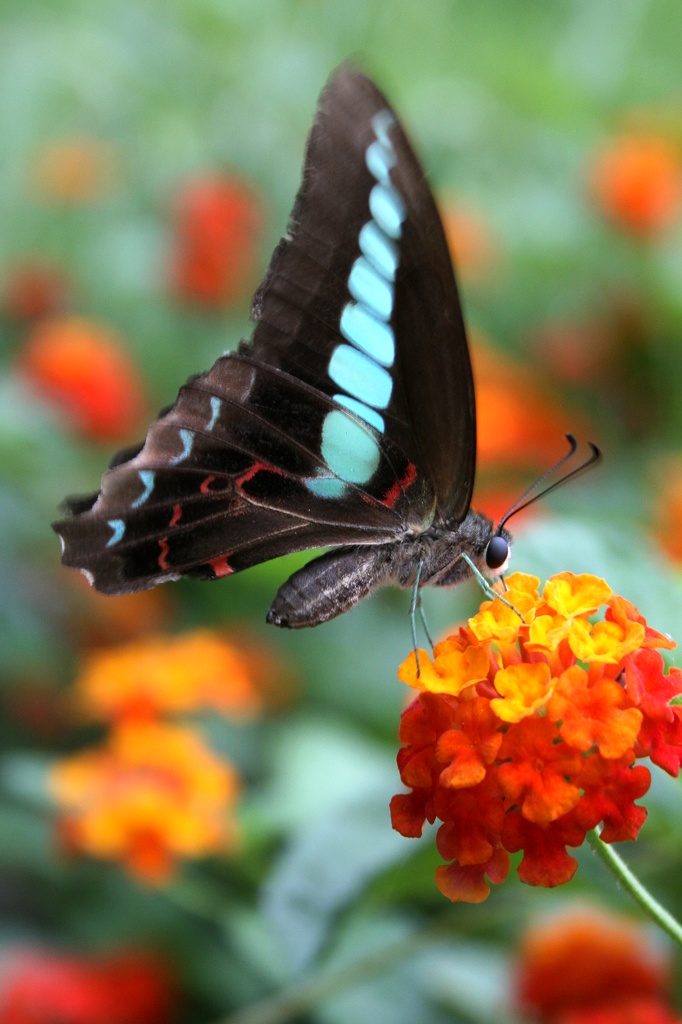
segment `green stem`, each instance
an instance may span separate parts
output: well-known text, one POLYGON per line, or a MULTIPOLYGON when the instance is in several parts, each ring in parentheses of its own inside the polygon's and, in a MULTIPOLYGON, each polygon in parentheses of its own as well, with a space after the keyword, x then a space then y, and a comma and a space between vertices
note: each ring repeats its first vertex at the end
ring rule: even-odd
POLYGON ((604 843, 600 838, 598 831, 594 829, 587 834, 588 841, 597 855, 608 868, 622 887, 645 911, 652 920, 676 942, 682 947, 682 925, 656 900, 631 871, 612 846, 604 843))

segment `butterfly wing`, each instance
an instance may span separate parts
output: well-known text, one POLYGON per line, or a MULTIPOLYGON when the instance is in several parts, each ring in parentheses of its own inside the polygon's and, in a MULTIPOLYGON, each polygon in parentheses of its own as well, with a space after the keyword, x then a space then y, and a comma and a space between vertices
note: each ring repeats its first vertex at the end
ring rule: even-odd
MULTIPOLYGON (((254 352, 333 396, 340 390, 330 375, 330 356, 339 345, 339 329, 352 344, 363 343, 362 324, 353 336, 352 318, 347 313, 349 280, 363 258, 383 270, 366 284, 366 293, 376 288, 379 303, 384 272, 393 286, 393 309, 389 321, 395 340, 395 361, 391 369, 393 388, 386 412, 386 431, 406 452, 433 489, 438 516, 462 521, 469 508, 475 468, 475 399, 466 335, 449 252, 438 210, 418 160, 393 110, 372 81, 352 68, 343 66, 334 76, 322 96, 309 141, 302 184, 292 212, 290 230, 275 253, 254 303, 254 352)), ((360 284, 351 300, 351 310, 359 304, 360 284)))
POLYGON ((216 578, 293 550, 327 545, 383 543, 426 528, 434 518, 463 518, 470 504, 475 452, 473 387, 462 317, 442 226, 419 164, 390 106, 368 78, 345 66, 333 76, 321 99, 308 144, 303 178, 287 234, 276 250, 254 301, 255 328, 252 340, 182 387, 174 406, 151 425, 143 448, 121 453, 103 479, 100 495, 70 503, 71 516, 54 526, 64 541, 64 563, 83 569, 103 592, 124 593, 184 575, 216 578))

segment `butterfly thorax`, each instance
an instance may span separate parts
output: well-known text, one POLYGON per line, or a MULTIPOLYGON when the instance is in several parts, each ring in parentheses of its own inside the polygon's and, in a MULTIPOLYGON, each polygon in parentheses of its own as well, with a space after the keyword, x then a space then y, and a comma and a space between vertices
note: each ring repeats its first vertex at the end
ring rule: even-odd
MULTIPOLYGON (((414 587, 417 571, 420 566, 420 585, 453 586, 472 576, 472 568, 462 555, 466 555, 482 573, 490 573, 484 560, 488 544, 495 531, 491 520, 479 513, 470 510, 462 523, 436 522, 423 532, 384 544, 368 544, 347 546, 335 549, 310 562, 286 581, 280 589, 268 613, 268 622, 284 627, 297 628, 312 626, 328 620, 347 610, 379 586, 391 584, 406 588, 414 587)), ((510 543, 510 535, 502 530, 502 535, 510 543)))

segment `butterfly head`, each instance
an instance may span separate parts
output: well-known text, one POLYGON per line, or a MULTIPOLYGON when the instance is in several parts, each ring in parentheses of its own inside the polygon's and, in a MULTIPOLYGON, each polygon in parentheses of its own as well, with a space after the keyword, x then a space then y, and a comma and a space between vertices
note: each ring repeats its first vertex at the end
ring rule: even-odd
POLYGON ((485 560, 486 566, 491 575, 503 575, 507 567, 511 553, 511 538, 507 531, 500 526, 488 542, 485 552, 485 560))

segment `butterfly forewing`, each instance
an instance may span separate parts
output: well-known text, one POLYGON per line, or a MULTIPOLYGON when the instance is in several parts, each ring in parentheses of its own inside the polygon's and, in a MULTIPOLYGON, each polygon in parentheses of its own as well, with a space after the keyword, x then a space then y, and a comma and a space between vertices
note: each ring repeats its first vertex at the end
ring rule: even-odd
POLYGON ((55 525, 65 544, 64 562, 86 571, 100 590, 115 594, 143 588, 180 575, 223 576, 284 553, 309 547, 385 543, 417 534, 450 511, 463 518, 470 500, 475 454, 473 391, 464 330, 446 244, 434 203, 418 163, 391 108, 372 82, 352 69, 343 67, 331 80, 322 97, 309 140, 302 181, 287 234, 275 252, 253 305, 254 337, 183 387, 174 406, 151 425, 144 447, 120 453, 103 479, 99 497, 71 502, 71 517, 55 525))

